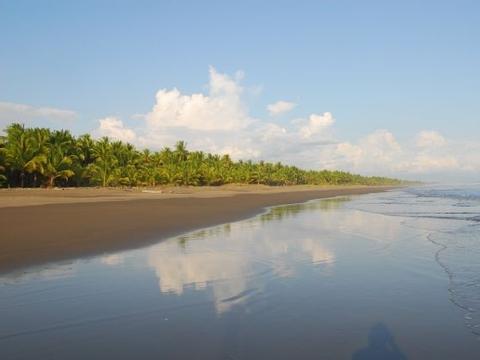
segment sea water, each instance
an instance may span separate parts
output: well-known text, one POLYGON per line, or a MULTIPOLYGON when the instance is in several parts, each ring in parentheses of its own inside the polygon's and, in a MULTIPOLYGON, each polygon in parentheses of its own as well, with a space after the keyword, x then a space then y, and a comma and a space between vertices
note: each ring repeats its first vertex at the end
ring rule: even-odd
POLYGON ((160 242, 147 248, 45 265, 0 276, 0 359, 294 359, 480 359, 480 185, 408 188, 377 194, 326 199, 268 209, 265 213, 250 219, 201 230, 160 242))

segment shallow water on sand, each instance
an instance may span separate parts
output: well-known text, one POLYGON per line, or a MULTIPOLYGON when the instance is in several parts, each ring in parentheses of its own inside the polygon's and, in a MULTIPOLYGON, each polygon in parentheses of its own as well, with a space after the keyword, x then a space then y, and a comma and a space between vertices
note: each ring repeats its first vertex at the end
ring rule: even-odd
POLYGON ((4 275, 0 279, 0 359, 131 359, 257 359, 478 359, 480 355, 480 201, 478 187, 431 187, 352 197, 334 198, 275 208, 255 218, 199 231, 165 241, 147 248, 40 267, 4 275))

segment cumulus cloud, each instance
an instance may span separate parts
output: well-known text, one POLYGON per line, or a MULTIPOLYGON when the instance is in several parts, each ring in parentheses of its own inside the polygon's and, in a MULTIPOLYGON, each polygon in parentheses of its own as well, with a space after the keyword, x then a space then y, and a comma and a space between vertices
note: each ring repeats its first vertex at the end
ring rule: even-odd
POLYGON ((435 131, 422 131, 417 135, 417 139, 416 142, 417 146, 422 148, 433 147, 439 147, 444 146, 447 142, 445 138, 442 135, 435 131))
POLYGON ((16 122, 25 124, 27 126, 48 126, 56 127, 59 125, 65 125, 65 122, 70 122, 76 119, 77 115, 74 111, 49 107, 35 107, 31 105, 7 102, 0 102, 0 127, 3 128, 9 124, 16 122))
POLYGON ((176 128, 182 128, 199 131, 206 131, 219 130, 234 131, 243 129, 249 125, 252 121, 249 117, 245 106, 241 100, 242 88, 238 82, 241 77, 238 74, 235 80, 227 75, 218 73, 212 66, 210 70, 209 94, 205 95, 200 93, 189 95, 182 95, 179 90, 175 89, 171 90, 163 89, 157 92, 156 97, 156 102, 151 112, 146 115, 148 126, 153 129, 176 128))
POLYGON ((458 160, 455 156, 449 155, 445 156, 431 155, 422 153, 415 156, 412 161, 401 164, 400 169, 407 171, 419 173, 424 173, 437 171, 460 170, 461 168, 460 164, 458 160), (401 168, 403 165, 403 169, 401 168))
POLYGON ((269 105, 268 104, 267 109, 270 115, 275 116, 287 113, 291 111, 296 105, 295 103, 286 101, 278 101, 269 105))
POLYGON ((326 154, 326 158, 333 159, 334 167, 374 175, 384 175, 405 177, 413 179, 439 180, 468 178, 474 176, 475 172, 480 171, 480 143, 457 142, 448 140, 436 132, 430 131, 422 131, 415 135, 415 144, 400 143, 391 132, 384 130, 378 130, 355 142, 343 142, 337 145, 335 151, 326 154))
POLYGON ((98 137, 108 136, 113 139, 120 140, 126 142, 135 142, 137 137, 134 131, 128 128, 124 125, 122 121, 114 117, 107 117, 99 120, 99 128, 94 131, 94 135, 98 137))
POLYGON ((312 114, 310 116, 307 124, 301 127, 299 131, 301 136, 308 139, 317 134, 320 134, 333 125, 334 119, 330 112, 327 112, 322 115, 312 114))
POLYGON ((347 142, 343 142, 337 145, 335 151, 337 158, 336 164, 341 164, 343 168, 351 169, 358 172, 375 172, 379 164, 394 166, 396 161, 402 157, 402 150, 400 145, 397 141, 392 133, 386 130, 378 130, 361 139, 355 144, 347 142))
MULTIPOLYGON (((151 111, 145 114, 135 114, 131 120, 135 122, 135 126, 129 126, 116 117, 108 117, 99 120, 99 127, 93 132, 98 136, 108 136, 144 147, 155 149, 174 145, 177 140, 185 140, 190 149, 230 155, 235 159, 244 159, 277 161, 313 169, 337 169, 372 175, 396 176, 417 179, 429 174, 433 176, 446 173, 459 174, 473 174, 480 169, 480 144, 454 141, 446 138, 436 131, 424 130, 413 136, 411 141, 399 141, 392 132, 385 129, 376 130, 358 139, 346 141, 336 132, 334 115, 328 111, 309 114, 303 118, 280 122, 269 119, 258 119, 251 115, 245 100, 243 83, 244 73, 238 72, 232 76, 218 72, 212 66, 209 71, 209 80, 206 93, 185 94, 176 89, 162 89, 157 92, 151 111)), ((279 114, 296 104, 280 101, 268 106, 269 112, 279 114)))

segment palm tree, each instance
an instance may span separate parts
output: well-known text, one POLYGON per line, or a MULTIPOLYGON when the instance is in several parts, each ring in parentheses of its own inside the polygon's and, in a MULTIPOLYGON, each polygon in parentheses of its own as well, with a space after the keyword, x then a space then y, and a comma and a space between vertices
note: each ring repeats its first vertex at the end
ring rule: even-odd
POLYGON ((5 136, 0 136, 0 185, 2 185, 6 183, 7 182, 7 178, 4 174, 5 170, 6 172, 5 155, 6 151, 5 150, 5 144, 6 140, 5 136))
POLYGON ((174 155, 177 161, 180 162, 186 161, 188 156, 188 152, 186 148, 186 143, 183 141, 178 141, 175 146, 174 155))
POLYGON ((2 160, 1 155, 0 157, 0 186, 2 186, 7 182, 7 178, 4 174, 5 170, 5 167, 2 160))
POLYGON ((50 144, 47 151, 46 155, 42 155, 44 160, 41 173, 46 177, 46 181, 47 187, 54 187, 56 179, 63 179, 67 180, 74 175, 74 171, 71 169, 73 161, 71 155, 65 155, 64 150, 61 145, 57 144, 50 144))
POLYGON ((20 179, 20 186, 24 188, 26 174, 35 171, 38 167, 42 159, 35 144, 35 139, 31 130, 27 130, 23 125, 17 124, 13 124, 6 128, 7 136, 6 135, 5 157, 5 162, 12 172, 17 172, 20 179))
POLYGON ((119 171, 116 168, 118 161, 114 156, 113 153, 112 145, 107 137, 103 137, 103 138, 95 143, 92 152, 95 159, 93 163, 89 164, 88 168, 89 172, 94 178, 96 180, 100 181, 101 185, 105 187, 111 183, 112 183, 119 171))
POLYGON ((72 156, 73 163, 72 168, 75 174, 72 178, 76 186, 89 185, 89 180, 88 167, 94 160, 93 153, 94 141, 89 134, 80 136, 74 143, 73 146, 73 150, 74 156, 72 156))
POLYGON ((222 156, 195 151, 188 151, 185 142, 179 140, 172 151, 168 146, 157 152, 153 153, 146 149, 139 152, 133 145, 119 141, 111 141, 105 137, 99 140, 93 140, 88 134, 75 138, 68 130, 54 131, 41 128, 30 129, 18 124, 12 124, 6 128, 6 136, 0 136, 0 185, 17 186, 36 186, 39 179, 48 186, 54 186, 57 181, 63 179, 62 185, 86 186, 90 184, 138 186, 155 186, 159 184, 192 185, 220 185, 230 183, 263 184, 271 185, 320 184, 358 184, 371 185, 388 184, 392 185, 403 184, 400 180, 378 177, 366 177, 339 171, 315 170, 303 170, 293 166, 288 166, 278 163, 243 161, 234 161, 227 155, 222 156))
POLYGON ((31 130, 31 146, 33 147, 34 157, 26 166, 27 171, 33 175, 33 186, 36 187, 38 180, 38 176, 42 174, 44 170, 43 167, 45 160, 45 156, 42 156, 47 153, 47 149, 51 141, 53 134, 49 129, 39 128, 35 128, 31 130))

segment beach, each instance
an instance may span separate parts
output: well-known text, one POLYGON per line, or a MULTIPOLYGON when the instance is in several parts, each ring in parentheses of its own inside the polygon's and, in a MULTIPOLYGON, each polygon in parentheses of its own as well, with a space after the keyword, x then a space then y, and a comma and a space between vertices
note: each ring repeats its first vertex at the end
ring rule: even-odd
POLYGON ((274 187, 251 185, 196 188, 192 187, 155 189, 103 189, 99 188, 65 189, 17 189, 0 191, 0 272, 3 273, 49 262, 72 259, 145 246, 161 240, 197 229, 244 219, 262 212, 267 207, 285 204, 299 203, 314 199, 379 192, 392 189, 392 187, 338 186, 319 187, 311 186, 274 187))
MULTIPOLYGON (((411 187, 360 195, 349 194, 386 190, 382 189, 338 188, 324 189, 247 187, 242 189, 225 188, 205 189, 174 188, 155 193, 132 189, 123 201, 120 189, 59 190, 48 192, 34 191, 14 207, 4 207, 1 212, 18 212, 24 219, 12 233, 23 235, 12 240, 31 253, 42 252, 49 263, 28 267, 24 265, 0 275, 0 359, 79 359, 104 357, 119 359, 143 358, 148 359, 378 359, 477 359, 480 349, 479 253, 480 190, 478 186, 445 186, 411 187), (42 196, 57 197, 71 203, 24 206, 42 196), (294 204, 263 208, 275 203, 298 202, 294 204), (52 254, 66 259, 53 262, 52 254), (95 196, 111 200, 92 201, 95 196), (311 197, 324 199, 301 202, 311 197)), ((32 257, 32 263, 44 260, 32 257)))

